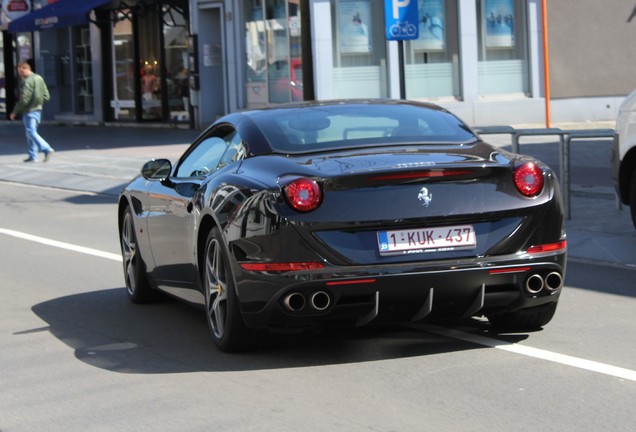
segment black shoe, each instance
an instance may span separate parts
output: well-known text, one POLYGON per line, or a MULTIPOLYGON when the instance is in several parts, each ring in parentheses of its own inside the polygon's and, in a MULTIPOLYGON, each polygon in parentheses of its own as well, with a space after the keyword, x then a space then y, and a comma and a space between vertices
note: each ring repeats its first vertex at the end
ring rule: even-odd
POLYGON ((28 159, 24 159, 23 162, 37 162, 37 160, 32 158, 26 158, 28 159))
POLYGON ((42 162, 48 162, 50 159, 52 155, 55 151, 53 149, 45 153, 44 161, 42 162))

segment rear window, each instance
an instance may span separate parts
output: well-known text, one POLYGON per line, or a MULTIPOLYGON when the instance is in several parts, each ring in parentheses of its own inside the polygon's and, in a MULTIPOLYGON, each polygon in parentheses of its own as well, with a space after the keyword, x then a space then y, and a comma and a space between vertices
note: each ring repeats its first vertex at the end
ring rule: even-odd
POLYGON ((253 112, 252 117, 276 152, 295 153, 320 151, 339 148, 346 148, 381 145, 401 145, 411 143, 437 144, 464 143, 473 141, 477 138, 457 117, 444 111, 417 105, 387 103, 389 104, 359 104, 313 105, 300 108, 285 108, 253 112))

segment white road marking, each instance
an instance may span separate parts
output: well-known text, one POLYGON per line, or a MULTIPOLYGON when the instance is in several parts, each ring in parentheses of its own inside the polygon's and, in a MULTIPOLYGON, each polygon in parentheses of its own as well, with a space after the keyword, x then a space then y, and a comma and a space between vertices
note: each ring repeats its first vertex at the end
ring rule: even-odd
POLYGON ((62 242, 41 237, 8 229, 0 228, 0 234, 4 234, 10 236, 42 244, 67 250, 112 260, 122 262, 122 259, 121 255, 106 252, 90 248, 84 247, 62 242))
POLYGON ((631 381, 636 381, 636 371, 580 358, 531 347, 490 338, 478 335, 466 333, 458 330, 448 329, 436 326, 429 325, 425 325, 423 330, 439 335, 471 343, 494 348, 526 356, 544 360, 599 373, 631 381))
MULTIPOLYGON (((595 372, 631 381, 636 381, 636 371, 589 360, 513 343, 507 342, 478 335, 466 333, 458 330, 444 328, 426 324, 423 329, 428 332, 434 333, 442 336, 518 354, 595 372)), ((62 242, 7 229, 0 228, 0 233, 10 236, 50 246, 120 262, 122 262, 122 258, 119 254, 115 254, 62 242)))

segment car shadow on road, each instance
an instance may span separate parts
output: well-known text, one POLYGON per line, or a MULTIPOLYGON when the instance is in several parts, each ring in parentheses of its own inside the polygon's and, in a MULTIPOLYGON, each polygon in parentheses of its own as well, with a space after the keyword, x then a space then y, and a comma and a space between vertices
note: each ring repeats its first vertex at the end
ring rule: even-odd
MULTIPOLYGON (((239 354, 226 354, 216 349, 209 335, 203 312, 175 300, 166 299, 149 305, 134 305, 127 300, 124 287, 56 298, 36 305, 31 310, 47 323, 49 332, 72 349, 76 358, 95 367, 121 373, 153 374, 209 371, 216 372, 260 370, 306 367, 363 362, 418 356, 425 356, 484 347, 403 326, 372 326, 360 329, 296 335, 270 335, 264 347, 256 351, 239 354)), ((28 334, 30 330, 26 329, 18 334, 28 334)), ((525 335, 517 335, 517 340, 525 338, 525 335)))
POLYGON ((124 183, 121 187, 103 192, 104 193, 86 194, 81 194, 72 196, 65 199, 64 201, 72 204, 83 205, 107 204, 112 205, 117 203, 119 194, 125 185, 124 183))

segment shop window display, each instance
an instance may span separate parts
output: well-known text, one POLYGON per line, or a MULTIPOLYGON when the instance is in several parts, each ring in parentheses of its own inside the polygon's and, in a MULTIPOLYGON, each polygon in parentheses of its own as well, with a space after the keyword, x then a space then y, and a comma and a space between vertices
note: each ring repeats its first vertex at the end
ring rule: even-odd
POLYGON ((251 108, 272 104, 303 100, 302 63, 301 42, 300 9, 298 3, 284 0, 247 0, 244 4, 246 19, 245 25, 246 71, 246 90, 247 106, 251 108))
POLYGON ((185 121, 189 120, 189 77, 188 60, 189 52, 188 25, 185 17, 173 8, 167 6, 163 6, 163 37, 165 49, 165 69, 166 91, 170 121, 185 121))
POLYGON ((386 43, 384 31, 384 3, 380 0, 339 0, 332 7, 332 20, 334 63, 333 77, 334 95, 338 98, 387 97, 386 50, 386 43))
POLYGON ((458 38, 457 2, 440 0, 418 0, 419 34, 418 39, 405 42, 405 66, 406 94, 408 98, 416 99, 420 98, 427 99, 460 98, 458 38))
POLYGON ((529 66, 527 50, 527 35, 526 2, 522 0, 478 0, 478 9, 479 71, 479 91, 482 96, 498 94, 529 94, 529 66))

